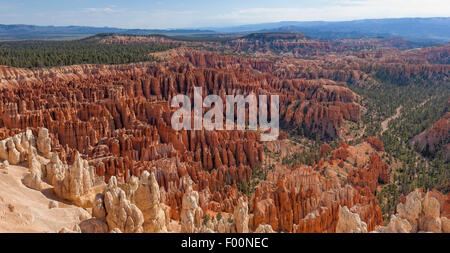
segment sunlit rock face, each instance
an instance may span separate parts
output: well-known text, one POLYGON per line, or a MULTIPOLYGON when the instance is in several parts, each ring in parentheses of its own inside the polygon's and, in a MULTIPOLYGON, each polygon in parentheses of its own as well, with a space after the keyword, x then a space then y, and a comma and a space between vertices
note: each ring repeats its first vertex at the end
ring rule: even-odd
POLYGON ((397 206, 397 214, 392 216, 388 225, 386 226, 380 226, 376 228, 376 232, 387 233, 409 233, 422 232, 445 233, 449 233, 449 209, 450 205, 447 197, 439 192, 432 191, 424 193, 418 189, 407 195, 403 203, 399 203, 397 206))

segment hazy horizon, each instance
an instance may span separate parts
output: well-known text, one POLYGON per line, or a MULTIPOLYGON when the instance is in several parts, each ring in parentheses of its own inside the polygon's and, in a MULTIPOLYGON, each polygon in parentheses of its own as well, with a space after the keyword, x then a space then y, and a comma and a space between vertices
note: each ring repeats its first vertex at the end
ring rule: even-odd
POLYGON ((238 25, 218 26, 191 27, 181 27, 175 28, 171 27, 165 28, 149 28, 135 27, 125 28, 113 26, 106 26, 84 25, 40 25, 25 23, 13 23, 9 24, 5 23, 0 23, 0 25, 11 25, 9 26, 18 25, 31 26, 54 27, 80 27, 103 28, 107 28, 130 29, 141 29, 168 30, 177 29, 181 30, 186 29, 186 30, 191 29, 219 29, 231 27, 248 26, 267 24, 287 23, 294 22, 331 22, 329 23, 336 22, 348 22, 370 20, 378 20, 401 19, 433 19, 446 18, 450 18, 450 17, 441 17, 438 16, 434 17, 425 17, 427 18, 419 17, 412 17, 390 18, 368 19, 357 19, 337 21, 314 20, 308 21, 291 20, 281 21, 266 22, 254 23, 247 23, 238 25))
POLYGON ((384 0, 346 0, 342 1, 332 0, 301 1, 285 0, 250 0, 245 2, 234 0, 225 2, 219 1, 214 3, 204 0, 193 0, 185 3, 179 0, 131 0, 127 1, 119 0, 99 0, 94 2, 86 0, 71 0, 63 2, 52 0, 35 1, 27 0, 4 2, 0 7, 0 23, 8 25, 15 24, 21 24, 43 26, 73 26, 112 27, 128 29, 166 29, 222 27, 289 21, 347 21, 367 19, 406 18, 425 18, 450 17, 450 8, 446 8, 449 4, 444 0, 418 1, 396 0, 392 1, 384 0))

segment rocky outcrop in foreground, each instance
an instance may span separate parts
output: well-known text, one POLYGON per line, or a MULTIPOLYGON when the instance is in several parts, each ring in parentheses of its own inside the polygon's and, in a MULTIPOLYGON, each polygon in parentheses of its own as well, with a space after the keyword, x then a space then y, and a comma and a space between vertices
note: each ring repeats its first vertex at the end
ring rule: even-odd
MULTIPOLYGON (((71 201, 81 206, 92 206, 92 196, 91 191, 94 183, 93 179, 94 177, 94 173, 93 168, 89 166, 88 161, 81 158, 80 154, 76 151, 74 163, 70 166, 66 167, 61 165, 65 169, 56 169, 60 174, 54 171, 55 177, 51 180, 54 184, 54 188, 56 195, 60 197, 71 201), (61 173, 60 170, 64 170, 61 173)), ((55 158, 56 162, 50 165, 53 166, 57 163, 59 159, 55 158)))
MULTIPOLYGON (((32 189, 40 191, 44 188, 44 184, 42 180, 42 163, 37 159, 38 153, 43 155, 43 151, 38 144, 36 146, 36 140, 31 130, 27 130, 26 132, 20 133, 6 139, 0 141, 0 160, 4 160, 3 165, 6 169, 6 165, 15 165, 24 164, 29 169, 29 173, 24 176, 22 180, 23 184, 32 189)), ((38 138, 37 142, 42 141, 42 139, 38 138)))
POLYGON ((430 192, 424 193, 417 189, 406 196, 405 202, 397 205, 397 214, 392 215, 390 222, 386 227, 377 227, 375 232, 390 233, 412 233, 419 232, 450 233, 450 220, 447 213, 444 213, 450 202, 448 198, 444 198, 440 200, 438 198, 442 196, 434 192, 430 192))
POLYGON ((183 196, 181 216, 180 220, 181 222, 181 231, 185 233, 191 233, 198 232, 201 225, 202 220, 203 216, 203 212, 199 205, 199 197, 198 193, 192 189, 192 183, 189 182, 187 185, 187 188, 183 196))
POLYGON ((150 173, 146 171, 143 172, 139 181, 139 185, 137 189, 132 196, 132 202, 142 211, 144 219, 143 228, 144 232, 149 233, 155 233, 168 232, 169 223, 170 223, 169 207, 162 203, 160 199, 160 189, 155 177, 154 173, 150 173))
POLYGON ((358 214, 352 212, 345 206, 339 208, 339 217, 336 229, 336 233, 366 233, 367 231, 367 224, 361 220, 358 214))
POLYGON ((103 196, 99 195, 99 197, 95 199, 95 204, 93 208, 93 215, 97 218, 106 220, 109 230, 119 229, 121 232, 130 233, 136 233, 143 232, 144 217, 141 211, 133 204, 130 201, 127 197, 125 191, 119 188, 116 178, 112 177, 103 196))
MULTIPOLYGON (((422 232, 445 233, 450 233, 450 222, 448 210, 449 210, 450 200, 445 196, 437 192, 430 192, 424 193, 419 189, 408 194, 404 202, 397 205, 397 213, 391 216, 389 223, 385 226, 377 226, 375 230, 370 232, 383 233, 418 233, 422 232)), ((339 211, 339 220, 337 225, 336 232, 341 233, 363 233, 368 232, 366 222, 362 222, 358 214, 353 212, 346 207, 341 207, 339 211)))

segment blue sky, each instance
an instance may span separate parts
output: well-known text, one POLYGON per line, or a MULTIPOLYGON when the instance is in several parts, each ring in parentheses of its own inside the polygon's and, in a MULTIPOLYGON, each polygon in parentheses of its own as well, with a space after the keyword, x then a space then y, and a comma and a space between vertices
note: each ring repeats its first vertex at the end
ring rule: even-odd
POLYGON ((186 1, 178 0, 38 0, 0 0, 0 24, 68 25, 105 26, 127 28, 179 28, 218 27, 268 22, 287 21, 315 21, 319 20, 336 21, 371 18, 426 17, 450 17, 450 5, 448 0, 225 0, 221 1, 195 0, 186 1))

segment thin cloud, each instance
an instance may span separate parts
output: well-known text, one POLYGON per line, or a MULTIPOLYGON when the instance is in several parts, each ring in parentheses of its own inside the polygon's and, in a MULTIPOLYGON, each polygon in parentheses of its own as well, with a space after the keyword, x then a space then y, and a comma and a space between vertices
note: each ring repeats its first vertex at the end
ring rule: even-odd
POLYGON ((84 10, 85 12, 96 13, 113 13, 118 11, 111 9, 113 8, 108 7, 106 8, 85 8, 84 10))

